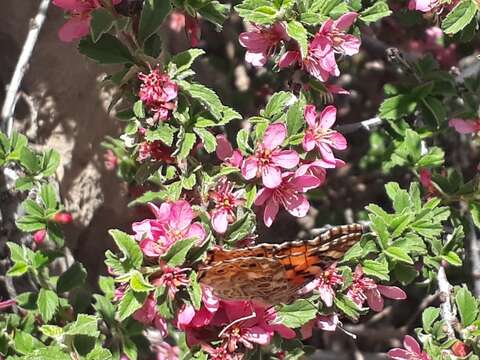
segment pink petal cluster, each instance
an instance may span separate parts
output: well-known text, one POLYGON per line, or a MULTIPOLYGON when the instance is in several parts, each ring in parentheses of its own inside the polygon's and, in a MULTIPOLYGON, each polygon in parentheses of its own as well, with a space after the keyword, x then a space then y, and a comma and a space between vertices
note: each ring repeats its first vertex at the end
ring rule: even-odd
POLYGON ((338 286, 343 284, 343 277, 339 273, 335 263, 324 271, 304 288, 300 292, 305 293, 309 292, 313 290, 316 291, 320 294, 320 297, 327 307, 332 307, 335 296, 335 291, 334 289, 338 286))
POLYGON ((37 231, 36 231, 33 236, 33 238, 34 242, 38 245, 42 245, 46 237, 47 233, 48 232, 44 229, 42 229, 37 231))
POLYGON ((284 24, 279 22, 269 27, 255 26, 252 31, 244 32, 240 34, 239 39, 240 44, 247 49, 245 57, 245 60, 254 66, 259 67, 265 65, 268 59, 272 54, 277 46, 280 42, 289 40, 289 37, 286 32, 284 24))
POLYGON ((190 16, 182 11, 175 10, 170 14, 169 21, 169 26, 171 30, 178 33, 184 29, 188 38, 190 42, 191 47, 196 47, 199 45, 201 32, 198 19, 190 16))
POLYGON ((340 72, 337 65, 335 57, 335 53, 351 56, 359 52, 361 41, 356 37, 346 33, 356 20, 358 14, 354 12, 348 12, 336 20, 329 19, 323 23, 321 28, 309 44, 306 57, 303 59, 298 49, 288 51, 283 55, 278 64, 280 68, 285 68, 297 63, 307 72, 319 80, 323 82, 327 81, 330 76, 339 76, 340 72))
POLYGON ((225 163, 226 165, 238 168, 242 167, 243 161, 243 157, 240 151, 237 149, 234 150, 231 144, 228 140, 225 135, 217 135, 216 138, 217 142, 216 153, 217 157, 225 163))
POLYGON ((406 293, 401 289, 397 287, 380 285, 376 284, 373 279, 364 276, 363 269, 358 264, 353 275, 353 282, 349 289, 348 288, 347 296, 360 307, 362 307, 366 301, 371 309, 377 312, 382 311, 384 307, 384 302, 383 297, 390 298, 388 299, 402 300, 406 299, 406 293))
POLYGON ((188 277, 186 273, 187 269, 183 269, 175 267, 163 266, 162 269, 162 275, 158 278, 153 280, 152 284, 156 286, 163 286, 167 291, 169 298, 173 300, 176 294, 181 286, 187 286, 190 282, 188 277))
POLYGON ((400 360, 432 360, 427 353, 423 351, 418 343, 412 336, 406 335, 404 338, 403 344, 405 349, 397 348, 391 349, 388 353, 389 359, 400 360))
POLYGON ((210 200, 214 203, 214 207, 210 212, 213 229, 218 233, 222 234, 226 232, 229 223, 233 223, 235 220, 235 211, 237 207, 242 205, 246 202, 241 196, 239 191, 233 192, 234 184, 225 178, 221 178, 215 189, 209 192, 210 200))
POLYGON ((480 132, 480 119, 471 120, 467 120, 456 118, 449 120, 449 126, 454 128, 458 133, 463 134, 467 134, 472 133, 476 134, 480 132))
MULTIPOLYGON (((69 20, 59 29, 58 35, 61 41, 66 42, 71 42, 87 35, 90 31, 91 13, 97 8, 101 7, 101 2, 98 0, 53 0, 53 4, 61 8, 69 14, 69 20)), ((121 2, 121 0, 113 0, 113 4, 115 5, 121 2)))
POLYGON ((281 183, 275 188, 265 187, 259 190, 255 201, 255 205, 260 206, 265 206, 263 219, 266 226, 270 227, 276 217, 281 205, 292 215, 296 217, 302 217, 306 215, 309 209, 310 205, 305 193, 309 190, 317 187, 321 185, 321 181, 317 177, 310 175, 301 175, 291 172, 286 172, 281 175, 281 183))
POLYGON ((160 161, 169 164, 174 163, 175 159, 172 155, 173 150, 169 147, 164 144, 159 140, 151 141, 147 141, 145 140, 139 144, 138 149, 137 161, 144 162, 148 160, 156 162, 160 161))
POLYGON ((335 164, 336 162, 332 149, 343 150, 347 148, 347 142, 344 136, 337 131, 331 129, 336 120, 336 108, 331 105, 325 107, 321 113, 317 114, 314 104, 305 106, 304 116, 308 126, 302 144, 305 151, 311 151, 316 147, 320 152, 324 161, 331 164, 335 164))
POLYGON ((165 73, 161 72, 158 67, 154 69, 151 69, 148 74, 143 73, 139 73, 138 77, 141 83, 138 95, 147 108, 153 115, 153 119, 156 121, 165 121, 169 119, 173 110, 175 109, 177 104, 176 100, 178 95, 178 85, 170 79, 170 77, 165 73))
POLYGON ((338 315, 335 313, 327 315, 321 315, 317 316, 317 318, 310 321, 301 327, 300 331, 303 339, 307 339, 311 337, 313 333, 313 329, 315 326, 321 330, 326 331, 330 331, 332 332, 336 330, 337 326, 340 322, 338 315))
POLYGON ((254 155, 247 158, 243 163, 241 170, 245 179, 249 180, 257 177, 261 177, 264 186, 271 189, 278 187, 282 182, 282 169, 290 169, 298 165, 299 161, 299 156, 297 152, 293 150, 283 150, 279 147, 285 141, 287 134, 286 126, 282 123, 276 123, 268 126, 265 132, 262 142, 258 144, 254 155))
POLYGON ((443 44, 443 39, 444 35, 442 30, 439 27, 433 26, 425 30, 424 36, 419 39, 409 40, 408 45, 411 52, 416 54, 422 58, 426 52, 431 53, 441 66, 442 68, 449 69, 456 64, 458 60, 457 51, 457 45, 454 43, 450 43, 446 48, 443 44))
POLYGON ((179 200, 175 202, 168 202, 162 203, 160 208, 150 202, 148 205, 150 209, 155 215, 156 219, 147 219, 133 224, 132 228, 135 233, 135 238, 140 241, 140 246, 143 252, 146 256, 157 257, 165 253, 176 241, 192 237, 196 237, 199 244, 205 239, 206 233, 203 225, 199 222, 192 222, 196 216, 190 204, 184 200, 179 200))
POLYGON ((440 14, 445 10, 450 11, 460 0, 453 0, 448 2, 441 0, 410 0, 408 4, 408 10, 417 10, 423 12, 435 12, 440 14))
POLYGON ((160 331, 162 336, 166 337, 168 333, 167 323, 165 319, 158 313, 157 306, 157 302, 153 292, 147 298, 143 306, 139 309, 133 314, 133 318, 138 321, 146 325, 151 325, 160 331))

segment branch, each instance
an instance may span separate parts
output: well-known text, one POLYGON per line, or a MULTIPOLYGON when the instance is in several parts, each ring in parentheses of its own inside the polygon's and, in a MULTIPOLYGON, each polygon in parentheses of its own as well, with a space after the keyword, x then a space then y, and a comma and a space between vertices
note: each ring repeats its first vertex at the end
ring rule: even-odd
POLYGON ((448 281, 446 276, 445 269, 442 265, 440 265, 437 276, 437 278, 440 294, 440 299, 442 303, 440 306, 441 316, 445 322, 446 326, 446 332, 449 338, 455 338, 454 326, 457 322, 457 321, 452 304, 452 300, 451 296, 452 290, 452 285, 448 281))
POLYGON ((51 0, 42 0, 40 4, 38 12, 34 19, 31 20, 30 25, 30 29, 24 44, 10 83, 7 92, 1 113, 1 117, 3 121, 2 125, 2 129, 9 137, 13 127, 13 116, 18 98, 18 92, 23 78, 28 67, 28 64, 30 59, 39 34, 46 17, 47 11, 51 0))
POLYGON ((382 124, 383 120, 379 117, 375 117, 359 122, 335 127, 337 128, 335 129, 345 134, 354 132, 355 131, 359 129, 364 128, 365 130, 370 131, 374 128, 382 124))

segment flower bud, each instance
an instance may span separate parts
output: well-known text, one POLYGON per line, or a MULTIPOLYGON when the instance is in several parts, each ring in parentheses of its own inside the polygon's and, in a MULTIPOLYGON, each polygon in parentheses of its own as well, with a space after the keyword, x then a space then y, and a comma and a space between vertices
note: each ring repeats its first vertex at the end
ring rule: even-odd
POLYGON ((68 224, 72 222, 73 218, 71 214, 66 212, 60 212, 56 214, 55 214, 53 218, 53 221, 59 224, 68 224))
POLYGON ((454 355, 460 357, 464 357, 468 355, 471 351, 470 347, 469 347, 464 343, 461 341, 457 341, 452 347, 451 349, 454 355))
POLYGON ((47 233, 45 229, 40 230, 36 231, 34 235, 33 234, 33 239, 36 244, 39 245, 43 244, 44 240, 45 240, 46 234, 47 233))

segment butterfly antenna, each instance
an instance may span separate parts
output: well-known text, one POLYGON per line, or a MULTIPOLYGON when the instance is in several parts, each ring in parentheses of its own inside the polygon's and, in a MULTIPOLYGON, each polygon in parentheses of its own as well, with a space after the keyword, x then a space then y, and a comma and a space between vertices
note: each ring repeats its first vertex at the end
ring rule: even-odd
POLYGON ((223 337, 226 331, 237 324, 241 323, 241 322, 256 318, 257 315, 256 314, 254 310, 252 310, 252 314, 249 315, 245 317, 240 318, 235 320, 224 328, 219 334, 219 338, 223 337))

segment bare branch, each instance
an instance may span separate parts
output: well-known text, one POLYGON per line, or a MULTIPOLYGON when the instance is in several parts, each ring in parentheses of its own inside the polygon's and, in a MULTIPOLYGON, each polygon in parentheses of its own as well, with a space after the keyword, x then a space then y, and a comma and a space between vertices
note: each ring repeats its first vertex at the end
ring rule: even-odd
POLYGON ((374 117, 360 122, 338 126, 335 129, 345 134, 354 132, 362 128, 370 132, 373 128, 377 127, 383 123, 382 119, 378 117, 374 117))
POLYGON ((10 83, 7 92, 1 114, 2 122, 2 129, 9 137, 13 127, 13 117, 18 97, 18 92, 23 78, 28 67, 28 64, 30 59, 39 34, 45 20, 50 1, 51 0, 42 0, 40 4, 36 17, 30 21, 30 28, 10 83))
POLYGON ((438 271, 437 278, 440 294, 440 300, 443 302, 440 306, 441 314, 446 326, 446 331, 449 338, 455 338, 455 334, 454 327, 457 321, 454 311, 452 300, 452 285, 448 281, 446 276, 445 269, 441 264, 438 271))

